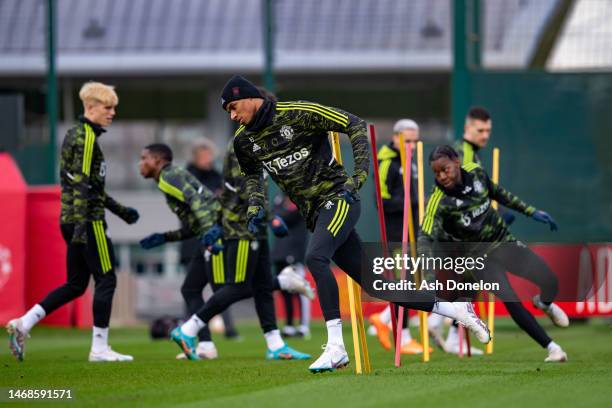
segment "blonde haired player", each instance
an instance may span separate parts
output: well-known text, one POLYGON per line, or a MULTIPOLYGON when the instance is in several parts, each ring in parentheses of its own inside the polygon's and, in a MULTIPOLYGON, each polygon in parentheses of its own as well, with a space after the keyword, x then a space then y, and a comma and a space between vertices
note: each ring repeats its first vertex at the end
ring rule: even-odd
POLYGON ((133 361, 132 356, 120 354, 112 350, 108 344, 109 323, 113 297, 116 285, 115 258, 112 244, 106 233, 105 209, 108 209, 129 224, 135 223, 140 216, 135 209, 121 205, 105 192, 106 162, 97 140, 114 119, 118 97, 113 87, 99 82, 86 82, 78 93, 83 103, 84 111, 77 124, 68 131, 62 143, 60 163, 61 203, 60 229, 67 246, 67 282, 50 292, 43 300, 36 304, 21 317, 11 320, 7 325, 10 351, 21 362, 25 355, 25 340, 32 328, 47 315, 86 292, 91 275, 95 283, 93 302, 93 334, 89 361, 133 361))

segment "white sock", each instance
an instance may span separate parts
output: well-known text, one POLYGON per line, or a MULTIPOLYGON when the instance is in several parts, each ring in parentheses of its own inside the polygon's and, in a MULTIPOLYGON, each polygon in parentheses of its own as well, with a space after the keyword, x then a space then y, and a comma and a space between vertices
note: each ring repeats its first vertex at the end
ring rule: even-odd
POLYGON ((35 325, 46 316, 45 310, 38 303, 29 310, 20 318, 22 322, 24 330, 28 333, 34 325, 35 325))
POLYGON ((551 341, 547 346, 548 351, 551 351, 555 349, 561 349, 561 348, 558 344, 553 341, 551 341))
POLYGON ((285 346, 285 344, 281 337, 279 329, 275 329, 265 333, 264 334, 267 346, 270 351, 274 351, 279 349, 285 346))
POLYGON ((412 340, 410 331, 408 328, 404 328, 402 329, 402 333, 401 344, 402 346, 408 343, 412 340))
POLYGON ((438 301, 434 303, 434 308, 433 306, 432 312, 438 314, 448 317, 452 319, 456 319, 457 315, 455 311, 455 309, 452 303, 450 302, 442 301, 438 301))
POLYGON ((92 333, 92 344, 91 351, 97 353, 103 352, 108 349, 108 338, 109 328, 101 328, 94 326, 92 333))
POLYGON ((206 325, 198 316, 194 314, 190 319, 181 326, 181 331, 186 335, 191 337, 195 337, 201 329, 205 327, 206 325))
POLYGON ((344 346, 342 328, 342 323, 341 319, 333 319, 326 322, 327 331, 328 335, 328 339, 327 344, 332 344, 344 346))
POLYGON ((390 306, 387 306, 380 314, 380 318, 383 323, 389 325, 391 324, 391 311, 390 306))

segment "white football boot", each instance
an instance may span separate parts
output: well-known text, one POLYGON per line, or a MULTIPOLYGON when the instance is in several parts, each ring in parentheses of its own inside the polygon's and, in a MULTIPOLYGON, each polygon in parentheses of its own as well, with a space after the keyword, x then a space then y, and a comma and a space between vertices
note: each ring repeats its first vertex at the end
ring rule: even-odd
POLYGON ((303 277, 298 274, 293 266, 287 266, 282 270, 278 276, 279 285, 281 289, 291 293, 297 293, 305 296, 310 300, 314 299, 314 292, 308 281, 303 277))
POLYGON ((310 365, 309 370, 313 373, 318 373, 332 371, 346 367, 349 363, 349 358, 344 346, 345 345, 328 344, 321 347, 325 350, 320 357, 312 364, 310 365))
POLYGON ((131 355, 124 355, 116 352, 112 350, 109 345, 107 349, 101 352, 97 352, 91 351, 89 355, 89 362, 127 362, 135 360, 131 355))
POLYGON ((548 355, 546 359, 543 361, 548 362, 566 362, 568 359, 567 354, 563 351, 561 347, 557 345, 554 346, 549 348, 548 351, 548 355))
POLYGON ((560 327, 565 328, 569 326, 569 321, 568 317, 564 311, 560 307, 554 303, 552 303, 548 306, 541 302, 539 294, 533 297, 533 305, 537 308, 541 310, 548 315, 551 320, 556 326, 560 327))
POLYGON ((491 337, 489 331, 485 323, 481 320, 478 317, 475 313, 471 302, 453 302, 452 304, 455 310, 457 322, 472 332, 481 343, 486 344, 491 341, 491 337))
MULTIPOLYGON (((218 358, 218 352, 214 343, 212 342, 199 342, 197 347, 196 352, 201 359, 206 360, 213 360, 218 358)), ((182 360, 187 358, 184 353, 179 353, 176 357, 177 360, 182 360)))
POLYGON ((7 331, 9 335, 9 347, 12 353, 18 361, 23 361, 25 357, 25 340, 28 334, 23 327, 24 326, 20 318, 16 319, 10 320, 6 326, 7 331))

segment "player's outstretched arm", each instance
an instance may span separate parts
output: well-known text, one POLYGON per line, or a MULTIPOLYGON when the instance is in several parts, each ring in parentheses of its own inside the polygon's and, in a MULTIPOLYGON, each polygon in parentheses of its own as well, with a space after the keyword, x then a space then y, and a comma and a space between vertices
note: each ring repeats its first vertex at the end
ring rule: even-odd
POLYGON ((558 227, 554 219, 546 211, 538 210, 534 207, 524 202, 517 196, 506 190, 498 184, 493 183, 485 173, 489 190, 489 197, 497 201, 502 205, 508 208, 513 209, 533 218, 535 220, 549 225, 551 231, 556 231, 558 227))
POLYGON ((105 193, 105 199, 104 203, 106 208, 116 215, 129 224, 133 224, 139 220, 139 214, 137 210, 131 207, 127 207, 122 205, 109 195, 105 193))

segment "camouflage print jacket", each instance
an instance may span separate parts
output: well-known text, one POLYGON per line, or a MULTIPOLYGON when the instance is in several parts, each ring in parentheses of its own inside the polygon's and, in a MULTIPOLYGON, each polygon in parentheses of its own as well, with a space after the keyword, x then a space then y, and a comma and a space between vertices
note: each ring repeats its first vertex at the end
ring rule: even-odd
POLYGON ((176 214, 184 227, 164 234, 167 241, 179 241, 196 236, 200 237, 215 224, 219 221, 220 207, 218 200, 210 190, 204 186, 190 173, 182 168, 168 164, 161 171, 158 182, 158 187, 164 194, 168 205, 172 212, 176 214))
MULTIPOLYGON (((261 239, 267 239, 266 228, 261 228, 259 233, 256 237, 248 231, 247 224, 247 213, 249 198, 246 187, 246 179, 242 174, 238 161, 234 152, 233 140, 229 145, 224 159, 223 172, 223 179, 224 183, 220 199, 222 210, 222 222, 225 239, 244 239, 248 240, 261 239)), ((262 180, 264 191, 267 191, 267 184, 265 180, 262 180)), ((267 211, 267 200, 264 200, 264 207, 267 211)))
POLYGON ((470 163, 475 163, 482 166, 481 160, 478 154, 479 150, 479 147, 463 139, 456 142, 453 147, 459 155, 460 161, 462 165, 466 165, 470 163))
MULTIPOLYGON (((517 197, 491 181, 486 172, 478 164, 472 163, 462 167, 462 185, 458 186, 451 192, 436 186, 427 204, 425 216, 418 239, 418 253, 427 256, 431 255, 433 241, 442 242, 490 243, 511 242, 516 240, 512 235, 497 211, 492 208, 490 200, 495 200, 500 204, 529 216, 535 212, 535 208, 526 204, 517 197)), ((478 248, 491 248, 496 245, 487 245, 478 248)))
POLYGON ((361 119, 342 110, 308 102, 274 102, 266 100, 249 126, 242 126, 237 130, 234 140, 235 151, 242 171, 246 177, 246 187, 249 198, 248 216, 255 214, 264 206, 265 194, 261 177, 264 168, 270 176, 298 207, 310 230, 314 228, 319 208, 330 200, 336 199, 343 190, 350 191, 357 196, 357 192, 366 180, 369 168, 369 151, 366 122, 361 119), (353 177, 348 176, 343 166, 334 160, 328 138, 328 131, 333 131, 347 134, 351 143, 355 162, 355 173, 353 177))
MULTIPOLYGON (((106 131, 100 126, 80 116, 80 123, 68 131, 62 143, 60 162, 61 206, 60 224, 73 224, 83 227, 88 221, 105 221, 105 208, 122 218, 126 217, 127 208, 117 202, 105 192, 106 165, 103 154, 96 139, 106 131)), ((86 234, 84 228, 75 228, 75 234, 72 239, 72 243, 86 243, 86 234)))

